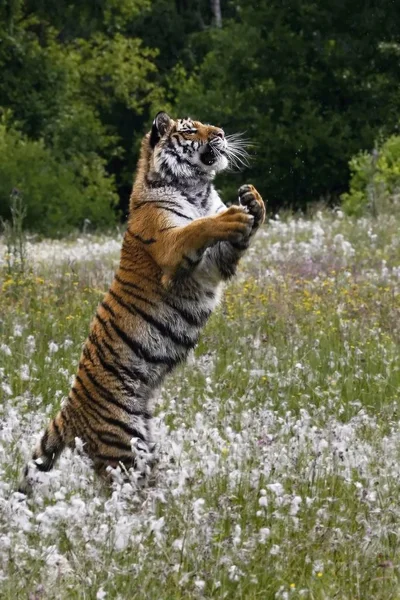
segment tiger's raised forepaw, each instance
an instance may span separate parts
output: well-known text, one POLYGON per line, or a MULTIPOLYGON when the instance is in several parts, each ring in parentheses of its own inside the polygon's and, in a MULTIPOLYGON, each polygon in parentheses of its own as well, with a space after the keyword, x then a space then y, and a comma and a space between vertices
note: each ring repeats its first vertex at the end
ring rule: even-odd
POLYGON ((240 205, 246 207, 248 211, 254 218, 252 233, 264 222, 266 213, 265 206, 264 202, 261 196, 252 184, 245 184, 239 188, 238 192, 240 205))

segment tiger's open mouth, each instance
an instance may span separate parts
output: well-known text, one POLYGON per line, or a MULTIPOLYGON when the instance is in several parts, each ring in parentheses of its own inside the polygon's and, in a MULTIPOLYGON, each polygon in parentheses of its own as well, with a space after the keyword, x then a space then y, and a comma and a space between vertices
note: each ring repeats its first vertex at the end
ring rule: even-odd
POLYGON ((212 166, 210 165, 214 164, 217 159, 217 155, 214 150, 210 144, 207 144, 206 149, 202 152, 200 156, 200 160, 207 166, 212 166))

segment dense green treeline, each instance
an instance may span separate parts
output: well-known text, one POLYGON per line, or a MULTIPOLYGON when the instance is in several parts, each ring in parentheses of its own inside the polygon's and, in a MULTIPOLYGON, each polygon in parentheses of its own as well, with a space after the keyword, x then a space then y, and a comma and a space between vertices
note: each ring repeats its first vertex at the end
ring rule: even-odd
POLYGON ((348 161, 358 151, 372 148, 376 139, 396 132, 400 116, 399 61, 400 4, 387 0, 376 2, 333 0, 249 0, 221 1, 222 27, 218 27, 210 0, 60 0, 4 0, 0 7, 0 217, 8 217, 8 198, 13 188, 20 189, 28 209, 27 226, 51 236, 81 226, 87 218, 94 226, 109 225, 125 212, 141 137, 158 109, 169 109, 173 115, 186 114, 223 126, 230 133, 241 130, 252 143, 251 170, 222 177, 218 183, 227 201, 234 199, 236 187, 246 178, 256 184, 274 210, 282 206, 300 207, 321 197, 336 197, 348 188, 348 161))

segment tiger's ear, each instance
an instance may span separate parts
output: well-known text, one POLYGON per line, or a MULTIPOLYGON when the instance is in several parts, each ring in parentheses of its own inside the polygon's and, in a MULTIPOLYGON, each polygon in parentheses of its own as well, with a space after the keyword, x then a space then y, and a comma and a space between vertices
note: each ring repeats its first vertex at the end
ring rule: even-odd
POLYGON ((171 118, 169 116, 166 112, 160 111, 156 116, 153 122, 150 138, 150 144, 153 149, 155 146, 167 130, 171 122, 171 118))

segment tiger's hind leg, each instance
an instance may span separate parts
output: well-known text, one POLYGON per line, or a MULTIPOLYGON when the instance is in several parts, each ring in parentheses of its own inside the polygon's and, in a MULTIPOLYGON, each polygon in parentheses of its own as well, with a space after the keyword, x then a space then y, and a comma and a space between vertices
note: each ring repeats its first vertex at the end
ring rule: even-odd
MULTIPOLYGON (((42 472, 46 472, 51 470, 62 452, 69 441, 68 428, 63 411, 60 411, 55 418, 51 420, 32 455, 32 460, 36 469, 42 472)), ((22 480, 20 483, 18 491, 26 494, 30 492, 32 487, 32 481, 30 475, 30 464, 25 466, 22 480)))
POLYGON ((156 444, 139 439, 135 439, 132 444, 132 452, 131 456, 117 457, 113 459, 104 460, 98 457, 92 457, 93 465, 96 473, 108 486, 114 482, 131 482, 136 488, 141 489, 150 485, 154 484, 156 466, 158 463, 158 449, 156 444))

